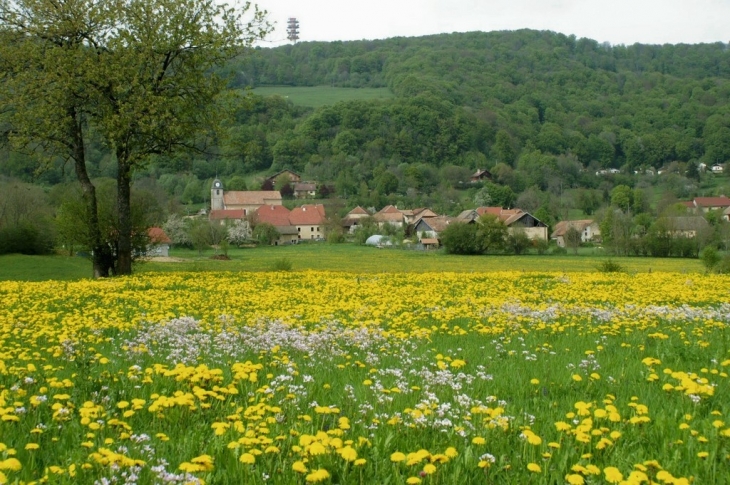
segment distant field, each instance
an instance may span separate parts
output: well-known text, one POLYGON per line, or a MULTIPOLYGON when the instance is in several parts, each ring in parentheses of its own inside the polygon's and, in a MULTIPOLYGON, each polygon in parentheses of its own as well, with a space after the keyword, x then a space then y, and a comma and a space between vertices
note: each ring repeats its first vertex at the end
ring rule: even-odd
POLYGON ((388 99, 394 96, 388 88, 344 88, 324 86, 310 87, 294 87, 280 86, 278 87, 258 87, 253 90, 254 93, 261 96, 270 96, 277 95, 287 98, 297 105, 315 108, 334 104, 340 101, 388 99))
MULTIPOLYGON (((607 256, 592 253, 593 249, 586 248, 584 254, 574 255, 474 256, 447 255, 441 252, 430 252, 364 247, 351 244, 333 245, 323 243, 292 246, 233 249, 229 251, 230 261, 211 260, 214 251, 210 250, 201 255, 192 250, 178 249, 170 251, 173 258, 180 258, 181 262, 144 262, 136 265, 135 272, 148 273, 191 271, 238 271, 252 272, 271 271, 279 260, 285 259, 291 262, 293 271, 315 270, 370 274, 374 273, 473 272, 515 271, 536 272, 592 272, 607 256)), ((91 276, 90 261, 79 257, 6 255, 0 257, 0 280, 38 281, 47 280, 76 280, 91 276)), ((686 273, 702 273, 704 268, 698 259, 627 257, 629 258, 612 258, 631 273, 665 272, 686 273)))

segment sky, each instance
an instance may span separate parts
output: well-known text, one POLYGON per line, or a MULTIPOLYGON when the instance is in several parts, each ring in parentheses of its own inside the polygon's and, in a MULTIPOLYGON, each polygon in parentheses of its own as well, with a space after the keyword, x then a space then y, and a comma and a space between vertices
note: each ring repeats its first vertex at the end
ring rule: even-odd
POLYGON ((269 20, 276 23, 276 29, 261 46, 277 46, 287 43, 286 25, 288 17, 296 17, 300 25, 300 41, 368 40, 395 37, 408 37, 457 32, 529 29, 547 30, 584 37, 614 45, 641 43, 647 44, 721 42, 730 43, 730 0, 439 0, 369 0, 365 1, 339 0, 252 0, 269 13, 269 20))

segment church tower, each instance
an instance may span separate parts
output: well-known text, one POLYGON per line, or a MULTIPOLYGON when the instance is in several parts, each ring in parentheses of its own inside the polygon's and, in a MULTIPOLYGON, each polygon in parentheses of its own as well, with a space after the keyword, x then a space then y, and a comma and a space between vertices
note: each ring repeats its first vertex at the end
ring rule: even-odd
POLYGON ((223 196, 224 190, 221 182, 217 177, 213 182, 211 189, 211 210, 223 210, 224 208, 223 196))

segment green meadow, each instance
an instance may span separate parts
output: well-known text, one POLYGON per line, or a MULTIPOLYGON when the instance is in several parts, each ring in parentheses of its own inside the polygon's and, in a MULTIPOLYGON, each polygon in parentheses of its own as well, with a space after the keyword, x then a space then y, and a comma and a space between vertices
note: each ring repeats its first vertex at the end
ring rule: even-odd
MULTIPOLYGON (((500 255, 474 256, 449 255, 439 251, 430 252, 398 249, 381 249, 350 244, 331 245, 322 243, 275 247, 237 248, 229 251, 230 260, 212 260, 212 249, 201 254, 194 250, 173 249, 170 254, 175 262, 141 261, 136 264, 135 271, 141 273, 193 271, 241 271, 262 272, 275 270, 282 262, 290 263, 292 271, 320 270, 358 273, 486 272, 504 271, 545 272, 592 272, 609 257, 593 249, 585 249, 577 255, 540 255, 504 256, 500 255)), ((49 280, 76 280, 89 277, 91 270, 90 262, 82 257, 5 255, 0 257, 0 280, 38 281, 49 280)), ((705 271, 698 259, 620 257, 610 259, 618 263, 629 273, 669 272, 682 273, 696 273, 705 271)))

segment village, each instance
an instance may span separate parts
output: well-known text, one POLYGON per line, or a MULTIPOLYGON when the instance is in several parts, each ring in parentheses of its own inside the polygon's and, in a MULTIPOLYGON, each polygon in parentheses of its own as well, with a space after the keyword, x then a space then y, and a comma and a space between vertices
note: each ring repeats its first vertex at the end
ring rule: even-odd
MULTIPOLYGON (((302 181, 299 174, 290 170, 282 170, 265 179, 262 186, 270 190, 227 190, 222 181, 217 178, 211 183, 210 210, 203 209, 193 217, 207 218, 210 223, 237 229, 247 241, 252 239, 254 227, 262 224, 273 228, 272 235, 265 243, 277 246, 321 241, 325 240, 329 232, 335 230, 349 238, 367 225, 372 233, 363 242, 368 245, 383 247, 405 244, 413 249, 434 250, 442 247, 441 234, 452 224, 475 224, 484 216, 490 216, 505 226, 507 235, 522 234, 533 245, 547 247, 549 243, 558 248, 575 247, 581 244, 600 244, 602 240, 599 220, 592 219, 560 220, 551 228, 532 214, 518 207, 482 206, 464 210, 455 216, 439 214, 427 207, 405 208, 387 205, 379 209, 356 206, 342 217, 327 213, 323 203, 305 203, 317 196, 317 182, 302 181), (304 203, 290 209, 285 206, 282 191, 272 189, 284 185, 294 200, 304 203)), ((710 230, 704 214, 716 210, 724 221, 730 221, 730 198, 724 196, 698 197, 680 204, 686 208, 686 214, 662 218, 669 236, 691 239, 710 230)), ((167 256, 172 241, 162 228, 154 227, 149 233, 152 244, 150 254, 167 256)), ((472 176, 472 181, 477 181, 489 174, 486 170, 477 170, 472 176)))

